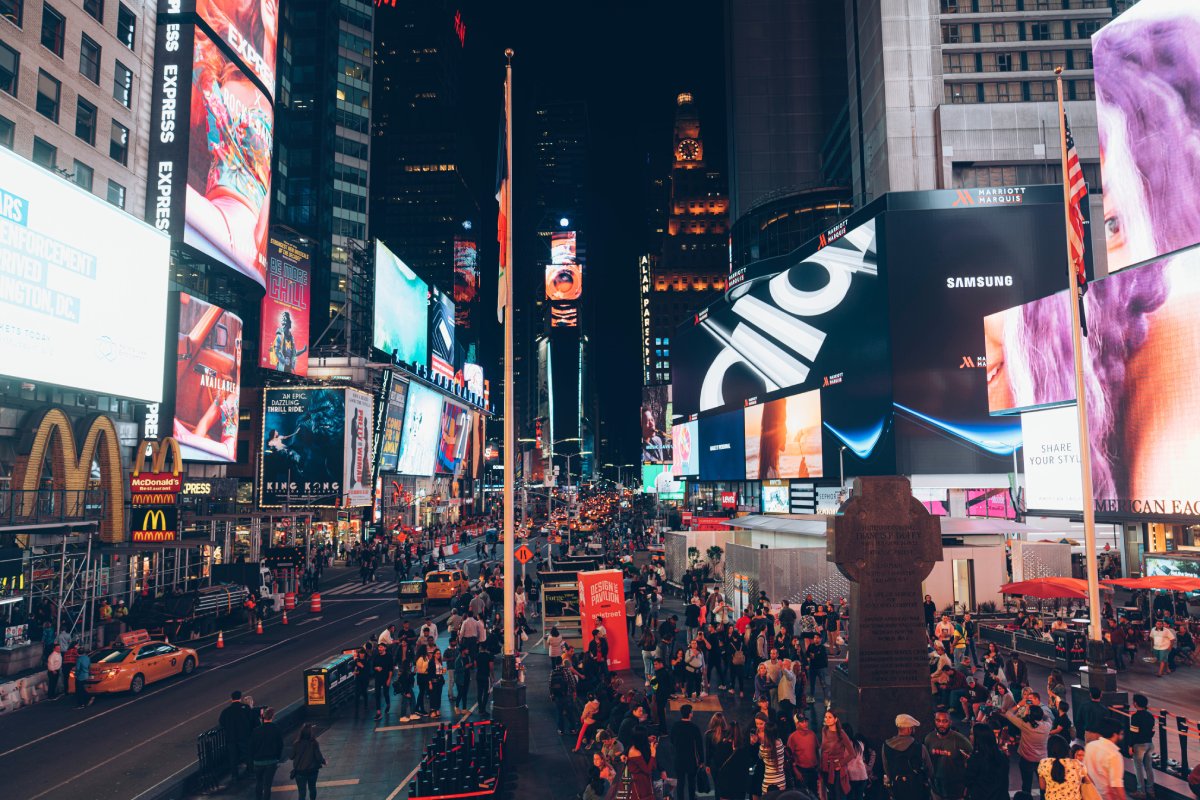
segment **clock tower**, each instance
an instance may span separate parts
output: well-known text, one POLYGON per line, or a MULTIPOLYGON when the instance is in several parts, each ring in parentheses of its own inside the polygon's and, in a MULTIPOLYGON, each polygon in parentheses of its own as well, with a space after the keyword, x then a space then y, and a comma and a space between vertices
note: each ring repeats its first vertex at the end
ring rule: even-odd
POLYGON ((706 164, 699 114, 691 93, 683 92, 676 99, 667 223, 661 257, 651 264, 649 286, 649 322, 643 336, 649 384, 662 384, 671 382, 670 362, 671 338, 679 325, 712 299, 713 293, 725 290, 728 273, 728 200, 723 177, 706 164))

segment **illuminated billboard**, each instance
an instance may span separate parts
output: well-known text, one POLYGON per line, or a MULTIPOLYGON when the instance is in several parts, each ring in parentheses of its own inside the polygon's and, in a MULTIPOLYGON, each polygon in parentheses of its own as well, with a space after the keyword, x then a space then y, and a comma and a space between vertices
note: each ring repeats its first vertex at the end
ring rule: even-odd
POLYGON ((655 494, 662 500, 683 500, 685 491, 685 483, 672 475, 670 465, 646 463, 642 465, 642 493, 655 494))
POLYGON ((374 347, 388 354, 395 353, 397 361, 424 366, 428 365, 428 286, 415 272, 381 242, 377 240, 375 244, 374 347))
POLYGON ((745 433, 742 409, 700 418, 698 426, 700 442, 699 463, 699 477, 701 481, 739 481, 745 479, 745 433))
POLYGON ((380 471, 385 472, 395 472, 398 463, 408 388, 407 384, 397 381, 392 384, 389 396, 381 411, 385 416, 382 428, 382 440, 380 444, 380 471))
MULTIPOLYGON (((1018 420, 991 417, 986 411, 989 372, 980 320, 988 314, 1055 293, 1067 283, 1066 270, 1058 255, 1066 251, 1061 186, 1018 186, 890 193, 793 252, 749 265, 729 294, 682 325, 671 340, 674 413, 685 416, 756 407, 805 392, 820 390, 820 447, 816 465, 807 457, 810 476, 834 474, 841 454, 847 474, 1007 474, 1020 439, 1018 420)), ((753 439, 746 442, 751 478, 758 462, 753 439)), ((701 454, 707 448, 701 425, 701 454)))
POLYGON ((575 312, 574 305, 560 305, 564 301, 576 301, 581 297, 582 287, 582 267, 577 258, 576 231, 557 231, 551 233, 551 258, 545 269, 545 293, 547 299, 558 305, 559 313, 555 315, 552 306, 552 327, 573 326, 574 322, 570 321, 570 314, 575 312))
MULTIPOLYGON (((183 11, 193 6, 201 18, 238 56, 244 65, 257 76, 268 93, 273 96, 275 89, 276 51, 280 0, 183 0, 183 11)), ((160 13, 167 13, 162 9, 178 4, 180 0, 160 0, 160 13)))
POLYGON ((746 479, 808 478, 822 476, 822 442, 820 390, 811 391, 747 407, 744 412, 746 479))
POLYGON ((434 287, 430 303, 430 360, 429 367, 434 374, 442 375, 449 380, 454 379, 455 345, 455 307, 451 298, 434 287))
POLYGON ((578 309, 574 304, 568 303, 556 303, 551 305, 550 312, 551 328, 570 327, 578 327, 578 309))
POLYGON ((291 503, 320 507, 332 507, 340 504, 343 494, 346 418, 346 389, 278 387, 264 389, 263 422, 263 438, 259 486, 260 506, 279 507, 291 503))
POLYGON ((243 321, 232 312, 185 293, 179 293, 178 332, 173 393, 174 411, 174 437, 180 445, 185 460, 235 462, 239 419, 240 377, 243 321))
POLYGON ((670 415, 670 386, 650 386, 642 388, 642 402, 640 410, 640 421, 642 446, 641 463, 670 463, 672 459, 672 445, 670 415))
POLYGON ((1081 470, 1077 414, 1075 405, 1028 412, 1021 415, 1023 468, 1025 481, 1025 507, 1031 511, 1050 511, 1081 512, 1082 506, 1081 470))
POLYGON ((168 310, 169 240, 149 226, 68 181, 0 147, 0 375, 155 403, 162 398, 168 310))
POLYGON ((484 372, 482 366, 478 364, 468 362, 463 365, 463 377, 465 385, 468 391, 478 396, 481 402, 484 396, 485 384, 484 372))
POLYGON ((458 471, 466 449, 470 427, 470 415, 466 408, 448 400, 443 403, 440 419, 435 472, 454 475, 458 471))
POLYGON ((672 448, 672 474, 679 477, 699 475, 699 457, 698 424, 696 420, 675 423, 671 428, 672 448))
POLYGON ((158 26, 156 49, 146 217, 159 229, 265 286, 267 267, 266 253, 274 118, 270 98, 198 27, 187 24, 164 23, 158 26))
POLYGON ((791 510, 791 495, 789 482, 784 480, 764 480, 761 485, 761 511, 765 514, 788 514, 791 510))
POLYGON ((442 397, 436 392, 416 383, 410 383, 406 406, 400 453, 396 470, 399 474, 428 477, 433 476, 441 429, 442 397))
POLYGON ((1091 39, 1103 181, 1104 224, 1109 273, 1200 243, 1200 208, 1194 200, 1196 185, 1200 184, 1200 154, 1191 145, 1200 128, 1196 115, 1200 114, 1200 60, 1195 57, 1196 42, 1200 37, 1200 5, 1182 0, 1142 0, 1103 26, 1091 39))
MULTIPOLYGON (((1192 251, 1119 272, 1092 284, 1084 299, 1090 334, 1083 340, 1095 509, 1098 517, 1119 520, 1150 517, 1200 520, 1192 477, 1200 472, 1200 435, 1194 421, 1200 417, 1200 389, 1188 367, 1200 357, 1195 296, 1200 283, 1200 253, 1192 251)), ((990 382, 988 396, 992 411, 1027 410, 1070 403, 1075 399, 1070 314, 1066 292, 1057 294, 986 318, 990 382)))
POLYGON ((471 327, 471 310, 477 298, 479 289, 478 254, 476 242, 472 239, 455 236, 453 247, 453 258, 454 276, 453 299, 455 306, 455 325, 467 330, 471 327))
POLYGON ((344 505, 354 507, 372 505, 371 456, 373 449, 373 399, 369 394, 346 388, 345 407, 343 469, 344 505))
POLYGON ((261 307, 260 368, 306 376, 308 369, 310 334, 310 253, 293 241, 281 237, 270 236, 268 248, 267 284, 261 307))

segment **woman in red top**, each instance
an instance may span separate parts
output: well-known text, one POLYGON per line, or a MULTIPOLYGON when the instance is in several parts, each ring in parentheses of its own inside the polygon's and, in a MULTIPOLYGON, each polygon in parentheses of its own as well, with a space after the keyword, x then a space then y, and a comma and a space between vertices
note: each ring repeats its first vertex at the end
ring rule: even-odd
POLYGON ((653 784, 657 768, 656 761, 657 737, 647 737, 643 735, 636 735, 624 758, 631 781, 631 800, 655 800, 655 793, 653 784))

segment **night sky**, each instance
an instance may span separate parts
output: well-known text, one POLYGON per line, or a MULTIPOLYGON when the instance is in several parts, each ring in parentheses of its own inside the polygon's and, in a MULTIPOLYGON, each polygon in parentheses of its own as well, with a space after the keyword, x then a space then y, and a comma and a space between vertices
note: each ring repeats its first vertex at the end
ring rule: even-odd
MULTIPOLYGON (((588 188, 587 273, 584 292, 593 292, 596 374, 602 414, 619 463, 636 463, 639 450, 638 407, 640 403, 641 359, 636 263, 646 244, 645 186, 651 172, 666 175, 670 165, 675 95, 684 90, 693 92, 700 109, 708 166, 724 172, 726 159, 723 12, 720 0, 697 0, 687 4, 654 2, 556 3, 510 0, 475 4, 463 11, 468 23, 464 99, 477 112, 483 174, 493 177, 502 92, 504 48, 514 48, 514 149, 526 146, 532 133, 527 113, 535 103, 562 96, 587 102, 590 122, 590 184, 588 188)), ((485 248, 482 263, 484 317, 494 321, 495 253, 485 248)), ((494 181, 481 192, 486 231, 492 230, 494 181)), ((523 191, 519 161, 514 168, 514 193, 523 191)), ((527 267, 517 250, 518 269, 527 267)))

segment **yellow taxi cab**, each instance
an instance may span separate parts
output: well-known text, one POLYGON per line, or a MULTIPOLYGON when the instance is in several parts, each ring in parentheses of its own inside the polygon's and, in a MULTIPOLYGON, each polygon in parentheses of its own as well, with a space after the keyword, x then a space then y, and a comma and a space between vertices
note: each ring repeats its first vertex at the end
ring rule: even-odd
POLYGON ((426 596, 428 600, 451 600, 467 590, 469 586, 469 582, 465 574, 460 570, 441 570, 427 573, 425 577, 426 589, 426 596))
MULTIPOLYGON (((199 664, 198 652, 190 648, 176 646, 165 641, 151 639, 147 631, 138 630, 122 634, 117 645, 90 652, 92 677, 87 683, 87 692, 93 694, 123 692, 140 693, 146 685, 180 674, 190 675, 199 664)), ((74 679, 72 675, 70 682, 73 691, 74 679)))

